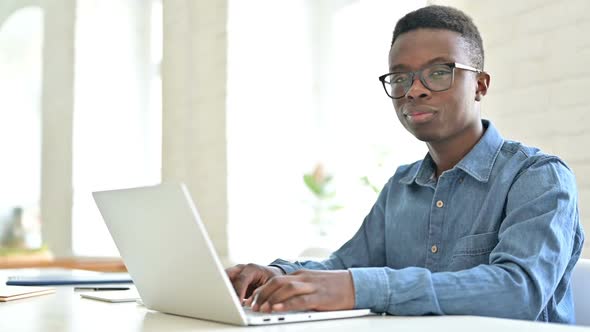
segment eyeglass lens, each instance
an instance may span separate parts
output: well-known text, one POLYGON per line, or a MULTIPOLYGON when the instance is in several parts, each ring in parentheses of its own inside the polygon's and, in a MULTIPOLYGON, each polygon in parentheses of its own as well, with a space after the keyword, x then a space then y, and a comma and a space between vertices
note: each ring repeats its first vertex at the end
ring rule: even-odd
POLYGON ((390 97, 399 98, 405 95, 413 84, 414 76, 417 73, 423 85, 431 91, 443 91, 448 89, 451 87, 453 79, 453 68, 447 65, 434 65, 417 72, 410 72, 394 73, 385 78, 385 86, 390 97))

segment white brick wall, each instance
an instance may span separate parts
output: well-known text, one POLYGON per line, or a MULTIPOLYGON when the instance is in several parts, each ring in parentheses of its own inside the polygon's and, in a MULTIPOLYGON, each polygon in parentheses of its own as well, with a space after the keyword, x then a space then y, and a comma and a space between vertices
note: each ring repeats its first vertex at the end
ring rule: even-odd
POLYGON ((162 173, 163 181, 181 181, 186 183, 190 190, 213 243, 222 259, 227 257, 227 218, 228 212, 227 189, 226 120, 225 99, 226 101, 227 1, 212 1, 176 0, 178 1, 164 1, 164 54, 162 68, 163 90, 163 130, 162 173))
MULTIPOLYGON (((590 93, 590 18, 587 14, 590 10, 590 1, 584 0, 550 1, 541 0, 495 1, 486 2, 482 1, 444 0, 433 3, 453 6, 463 10, 473 18, 482 35, 486 57, 486 70, 491 73, 491 88, 483 103, 482 110, 483 116, 492 120, 506 138, 518 140, 562 157, 575 172, 579 189, 581 218, 586 230, 590 231, 590 112, 587 100, 590 93)), ((587 241, 584 256, 590 258, 590 241, 587 241)))

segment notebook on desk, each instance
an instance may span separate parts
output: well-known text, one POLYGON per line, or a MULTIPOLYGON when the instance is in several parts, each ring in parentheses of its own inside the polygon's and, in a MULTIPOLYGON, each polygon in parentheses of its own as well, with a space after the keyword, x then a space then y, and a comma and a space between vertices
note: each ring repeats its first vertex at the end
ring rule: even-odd
POLYGON ((80 270, 56 269, 38 269, 32 273, 24 275, 10 276, 7 278, 6 285, 31 286, 68 285, 108 284, 132 283, 132 279, 128 273, 105 273, 80 270))
POLYGON ((112 237, 125 263, 145 306, 162 312, 238 325, 258 325, 365 316, 370 314, 370 310, 352 310, 317 312, 300 312, 267 314, 246 312, 238 298, 229 279, 226 274, 214 249, 186 187, 181 184, 164 184, 156 186, 92 193, 112 237))
POLYGON ((43 295, 50 294, 55 292, 55 288, 43 287, 35 287, 13 286, 0 286, 0 302, 4 302, 26 298, 43 295))
POLYGON ((129 289, 131 290, 111 291, 97 291, 85 292, 79 295, 83 298, 91 299, 101 301, 112 303, 131 302, 135 302, 140 299, 139 295, 136 289, 129 289))

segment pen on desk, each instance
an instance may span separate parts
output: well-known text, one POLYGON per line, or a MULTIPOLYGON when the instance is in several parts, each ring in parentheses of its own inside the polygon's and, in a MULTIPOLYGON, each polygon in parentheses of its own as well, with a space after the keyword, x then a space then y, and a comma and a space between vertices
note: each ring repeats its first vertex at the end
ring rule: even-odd
POLYGON ((74 291, 110 291, 125 290, 129 290, 129 287, 76 287, 75 286, 74 291))

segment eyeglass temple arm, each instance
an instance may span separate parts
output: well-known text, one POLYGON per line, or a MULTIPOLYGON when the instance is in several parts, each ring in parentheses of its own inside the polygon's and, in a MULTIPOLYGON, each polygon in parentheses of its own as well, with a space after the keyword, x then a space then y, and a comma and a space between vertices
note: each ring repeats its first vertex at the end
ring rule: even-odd
POLYGON ((483 71, 470 66, 461 64, 459 63, 455 63, 455 67, 461 69, 467 70, 479 73, 483 71))

